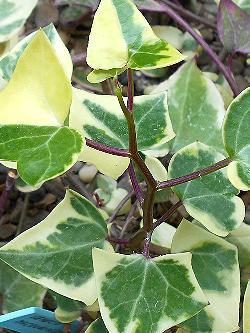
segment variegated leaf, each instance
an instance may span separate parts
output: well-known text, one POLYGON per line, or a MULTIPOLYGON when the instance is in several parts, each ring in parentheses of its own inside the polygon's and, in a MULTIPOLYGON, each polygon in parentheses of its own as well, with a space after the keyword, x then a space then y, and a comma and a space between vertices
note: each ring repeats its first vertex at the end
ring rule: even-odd
POLYGON ((250 113, 250 88, 246 88, 239 96, 237 96, 234 100, 229 107, 224 121, 223 128, 223 134, 224 144, 227 152, 232 159, 233 160, 230 164, 228 168, 228 175, 229 179, 235 187, 241 190, 250 190, 250 137, 249 133, 250 113))
MULTIPOLYGON (((192 217, 196 219, 212 232, 220 236, 227 236, 229 232, 239 227, 243 221, 245 214, 245 208, 242 199, 236 196, 240 192, 232 186, 227 177, 226 170, 222 169, 184 184, 178 185, 172 189, 182 201, 187 211, 192 217)), ((185 175, 212 165, 219 161, 224 159, 223 155, 212 148, 201 143, 197 142, 180 149, 171 160, 169 167, 169 177, 174 178, 185 175)))
POLYGON ((88 305, 93 304, 96 299, 96 292, 91 252, 93 247, 106 248, 110 248, 110 244, 105 241, 107 234, 107 229, 105 221, 99 211, 89 201, 72 191, 67 191, 65 198, 50 214, 46 219, 36 226, 23 233, 0 249, 0 259, 4 261, 29 279, 42 285, 66 297, 83 302, 88 305))
POLYGON ((196 277, 201 288, 209 301, 209 305, 195 316, 180 325, 192 333, 199 332, 217 332, 224 333, 238 331, 240 294, 240 274, 238 261, 237 250, 235 246, 230 244, 226 241, 193 224, 184 219, 175 233, 172 244, 172 253, 177 253, 189 251, 192 253, 192 266, 196 277))
POLYGON ((71 102, 72 92, 71 84, 64 71, 53 48, 44 32, 39 30, 26 48, 19 59, 16 67, 11 79, 7 85, 0 93, 0 102, 1 106, 0 113, 0 133, 1 137, 0 152, 0 160, 18 161, 18 171, 22 179, 30 185, 36 186, 45 181, 63 173, 68 169, 77 161, 79 153, 83 150, 84 138, 76 131, 67 127, 62 127, 68 115, 71 102))
POLYGON ((189 318, 198 312, 207 304, 193 273, 191 266, 191 256, 189 253, 177 255, 167 255, 158 257, 150 260, 141 255, 129 255, 111 254, 102 250, 93 249, 93 259, 98 292, 98 298, 102 317, 107 328, 110 333, 137 333, 141 332, 154 333, 161 333, 165 330, 189 318))
POLYGON ((146 20, 131 0, 102 0, 96 12, 93 23, 89 40, 87 55, 87 61, 90 67, 96 69, 111 70, 109 69, 128 67, 136 69, 145 68, 156 68, 168 66, 176 63, 180 61, 184 58, 179 52, 166 42, 157 37, 146 20))
POLYGON ((57 307, 55 311, 55 316, 58 321, 64 323, 70 323, 79 318, 81 314, 82 310, 87 306, 84 303, 71 299, 54 292, 50 291, 50 294, 51 292, 53 298, 55 299, 57 307))
MULTIPOLYGON (((53 24, 50 24, 42 29, 48 38, 55 51, 59 61, 63 67, 66 73, 69 80, 71 79, 72 74, 73 66, 69 52, 62 41, 53 24)), ((33 39, 37 32, 33 32, 23 39, 4 57, 0 61, 0 73, 4 80, 8 81, 10 80, 15 68, 18 61, 23 52, 32 39, 33 39)))
POLYGON ((244 298, 243 311, 243 333, 249 333, 250 331, 250 282, 249 280, 247 287, 244 298))
POLYGON ((176 136, 170 145, 173 152, 175 152, 181 148, 197 140, 204 143, 223 151, 223 145, 221 133, 221 129, 225 113, 224 102, 218 90, 213 82, 204 76, 193 60, 180 67, 178 71, 171 76, 168 82, 168 103, 170 116, 176 136))
POLYGON ((239 260, 241 269, 248 269, 250 272, 250 225, 246 224, 247 223, 243 223, 240 227, 233 231, 227 236, 226 240, 231 243, 237 246, 239 254, 239 260))
POLYGON ((17 161, 17 167, 20 177, 28 184, 36 187, 45 181, 60 175, 75 164, 82 149, 83 145, 83 140, 80 134, 76 131, 67 127, 44 126, 16 125, 9 125, 1 126, 0 124, 0 156, 2 160, 17 161))
POLYGON ((38 0, 0 0, 0 43, 11 39, 11 37, 18 33, 31 13, 36 4, 37 4, 38 0))
POLYGON ((39 285, 27 279, 10 267, 3 262, 0 262, 0 293, 2 296, 3 301, 2 304, 2 309, 3 313, 6 313, 14 311, 33 306, 42 307, 43 299, 45 293, 45 289, 39 285))
MULTIPOLYGON (((81 90, 73 88, 73 99, 69 121, 69 126, 85 134, 87 137, 105 145, 119 148, 128 149, 128 134, 127 123, 116 97, 112 96, 97 95, 81 90)), ((167 95, 163 93, 158 95, 146 96, 137 96, 134 100, 134 114, 137 136, 138 148, 140 151, 149 150, 172 139, 175 135, 173 131, 168 112, 167 99, 167 95)))
POLYGON ((91 324, 88 328, 85 333, 108 333, 108 331, 102 319, 100 318, 98 318, 98 319, 91 323, 91 324))

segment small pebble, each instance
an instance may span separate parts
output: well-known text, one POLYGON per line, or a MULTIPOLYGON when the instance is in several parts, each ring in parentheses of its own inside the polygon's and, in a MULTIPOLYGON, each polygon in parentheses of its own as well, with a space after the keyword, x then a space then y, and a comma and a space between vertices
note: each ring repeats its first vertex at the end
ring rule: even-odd
POLYGON ((80 169, 80 170, 78 174, 80 179, 84 182, 88 184, 92 182, 92 181, 95 177, 98 171, 96 167, 94 165, 86 164, 80 169))

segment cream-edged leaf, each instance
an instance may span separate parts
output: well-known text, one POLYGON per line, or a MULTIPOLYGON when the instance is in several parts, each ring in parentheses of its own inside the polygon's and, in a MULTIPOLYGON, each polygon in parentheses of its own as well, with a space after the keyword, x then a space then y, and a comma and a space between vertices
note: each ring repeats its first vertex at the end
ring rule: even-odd
POLYGON ((98 319, 91 323, 91 324, 87 329, 85 333, 108 333, 108 331, 102 319, 103 318, 98 318, 98 319))
POLYGON ((155 34, 146 20, 131 0, 102 0, 96 12, 93 23, 89 39, 87 54, 87 61, 90 67, 96 69, 111 70, 109 69, 128 67, 136 69, 145 68, 156 68, 165 67, 182 61, 184 58, 179 51, 178 51, 165 41, 159 39, 155 34))
POLYGON ((99 151, 93 148, 86 146, 82 151, 79 156, 78 159, 80 161, 86 162, 94 164, 99 171, 104 174, 115 179, 116 179, 123 174, 126 169, 128 168, 129 163, 129 159, 130 158, 117 156, 99 151))
POLYGON ((7 265, 3 262, 0 262, 0 293, 3 299, 2 305, 2 309, 3 313, 14 312, 12 311, 20 310, 27 307, 42 307, 43 299, 45 293, 45 289, 39 285, 29 280, 23 276, 7 265))
POLYGON ((250 282, 249 280, 247 287, 244 298, 243 311, 243 333, 249 333, 250 331, 250 282))
MULTIPOLYGON (((128 134, 127 123, 116 97, 107 95, 97 95, 81 90, 73 88, 73 100, 69 120, 69 126, 85 134, 85 136, 99 143, 118 148, 128 149, 128 134)), ((138 149, 141 151, 153 149, 161 144, 165 143, 172 139, 175 135, 173 131, 168 112, 167 99, 167 95, 163 92, 162 94, 149 96, 138 96, 134 98, 134 115, 137 137, 138 149)))
POLYGON ((94 267, 98 292, 98 298, 102 317, 107 328, 110 333, 137 333, 141 332, 154 333, 161 333, 165 330, 189 318, 200 311, 207 303, 193 273, 191 265, 191 256, 189 253, 177 255, 167 255, 158 257, 150 260, 141 255, 132 255, 128 256, 119 254, 111 254, 103 250, 93 249, 93 256, 94 267))
POLYGON ((189 251, 192 253, 192 266, 198 282, 209 302, 209 305, 195 316, 182 324, 184 328, 193 333, 198 332, 218 332, 222 333, 233 332, 238 329, 239 315, 240 291, 240 274, 238 261, 237 250, 235 246, 230 244, 226 241, 193 224, 184 219, 175 233, 172 244, 172 253, 177 253, 189 251))
POLYGON ((38 0, 0 0, 0 43, 11 39, 14 35, 18 33, 31 13, 36 4, 37 4, 38 0))
POLYGON ((176 136, 170 145, 172 151, 175 152, 186 145, 198 140, 203 143, 223 151, 223 145, 221 133, 221 129, 225 113, 224 102, 218 90, 213 82, 202 74, 194 61, 190 61, 180 67, 178 71, 172 75, 168 81, 168 103, 170 116, 176 136))
POLYGON ((18 172, 23 181, 32 186, 38 186, 42 183, 57 176, 62 174, 73 166, 77 162, 79 153, 82 151, 84 142, 82 136, 76 131, 67 127, 43 126, 19 125, 9 125, 1 126, 0 124, 0 159, 12 161, 17 161, 17 166, 18 172))
MULTIPOLYGON (((71 59, 70 53, 65 46, 53 24, 50 24, 42 29, 48 38, 58 58, 58 59, 66 73, 69 80, 71 79, 73 69, 73 65, 71 59)), ((6 81, 10 80, 16 66, 18 60, 27 46, 34 37, 37 32, 33 32, 23 39, 4 57, 0 61, 0 71, 1 75, 6 81)))
POLYGON ((23 233, 0 249, 0 259, 31 280, 40 284, 66 297, 83 302, 88 305, 93 304, 97 298, 96 291, 92 260, 92 247, 106 248, 110 248, 110 244, 105 241, 107 234, 107 229, 106 224, 102 216, 95 206, 75 192, 71 191, 67 191, 65 198, 50 214, 47 218, 37 225, 23 233))
POLYGON ((237 188, 245 191, 250 190, 250 137, 249 133, 250 113, 250 88, 246 88, 239 96, 238 95, 230 105, 227 111, 223 126, 223 134, 224 144, 227 152, 233 161, 231 163, 228 168, 228 176, 233 185, 237 188))
MULTIPOLYGON (((210 231, 220 236, 227 236, 233 230, 238 228, 243 221, 245 214, 245 207, 242 199, 236 196, 240 192, 234 188, 228 179, 225 168, 220 170, 175 187, 172 189, 182 201, 187 211, 190 215, 201 223, 210 231)), ((174 155, 170 162, 169 169, 169 178, 174 178, 185 175, 212 165, 225 158, 222 154, 210 147, 201 143, 196 142, 181 149, 174 155)))

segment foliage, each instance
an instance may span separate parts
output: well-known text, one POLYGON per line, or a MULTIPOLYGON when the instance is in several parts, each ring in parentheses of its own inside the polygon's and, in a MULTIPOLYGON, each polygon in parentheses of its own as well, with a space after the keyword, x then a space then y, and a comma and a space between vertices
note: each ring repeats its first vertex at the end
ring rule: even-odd
MULTIPOLYGON (((93 70, 88 77, 90 82, 108 82, 116 95, 94 94, 72 86, 71 79, 73 66, 70 55, 53 25, 49 25, 27 36, 0 59, 0 73, 3 83, 0 93, 0 159, 17 169, 20 178, 17 185, 25 191, 38 188, 45 182, 64 174, 78 161, 91 162, 100 172, 88 188, 95 194, 86 198, 71 190, 67 190, 65 197, 42 222, 24 232, 0 248, 1 270, 0 290, 4 297, 4 312, 31 305, 42 306, 41 301, 46 287, 58 304, 54 314, 60 322, 69 323, 79 317, 82 311, 100 311, 101 315, 87 328, 87 333, 161 333, 174 326, 179 326, 178 332, 232 332, 238 329, 241 289, 240 274, 250 270, 249 224, 243 223, 246 208, 239 193, 250 189, 250 88, 246 89, 235 97, 226 112, 223 98, 218 88, 197 66, 195 59, 187 60, 185 51, 197 52, 197 43, 188 35, 190 46, 185 46, 183 33, 172 29, 152 28, 136 6, 147 10, 169 8, 154 1, 102 0, 95 14, 88 44, 87 62, 93 70), (179 68, 159 87, 151 95, 134 96, 133 70, 158 70, 178 63, 179 68), (112 239, 111 226, 106 220, 119 224, 126 214, 125 229, 137 212, 136 234, 130 239, 112 239), (182 204, 193 223, 184 219, 177 228, 166 223, 182 204), (168 197, 176 203, 158 220, 154 219, 154 203, 162 203, 168 197), (126 71, 128 80, 127 98, 123 98, 120 75, 126 71), (120 177, 125 171, 129 174, 133 190, 130 196, 130 186, 120 186, 120 177), (174 34, 173 47, 165 36, 166 30, 174 34), (160 249, 162 255, 153 255, 153 247, 160 249), (157 159, 169 154, 169 161, 157 159), (131 199, 134 193, 136 198, 135 205, 131 199), (142 209, 135 211, 139 203, 142 209), (119 245, 114 249, 113 242, 119 245)), ((249 16, 229 0, 221 0, 218 12, 218 30, 227 52, 250 52, 243 31, 249 24, 249 16)), ((10 39, 21 27, 37 1, 24 1, 18 11, 13 1, 0 0, 0 41, 10 39)), ((249 284, 244 303, 244 321, 245 333, 249 328, 249 284)), ((94 11, 99 1, 73 1, 69 5, 82 6, 94 11)))

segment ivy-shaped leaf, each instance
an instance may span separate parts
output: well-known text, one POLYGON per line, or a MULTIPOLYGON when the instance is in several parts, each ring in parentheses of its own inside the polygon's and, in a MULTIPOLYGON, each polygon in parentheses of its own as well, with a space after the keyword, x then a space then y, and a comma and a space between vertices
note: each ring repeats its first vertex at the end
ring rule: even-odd
MULTIPOLYGON (((212 232, 220 236, 227 236, 229 232, 239 227, 243 221, 245 214, 245 209, 243 201, 236 195, 240 192, 232 186, 227 177, 225 169, 218 171, 186 183, 174 187, 173 190, 182 201, 187 211, 192 217, 196 219, 212 232)), ((174 155, 170 162, 169 169, 169 177, 174 178, 185 175, 212 165, 219 161, 224 159, 223 155, 212 148, 201 143, 196 142, 181 149, 174 155)))
POLYGON ((85 333, 108 333, 108 331, 102 319, 100 318, 99 318, 92 323, 91 324, 88 328, 85 333))
POLYGON ((152 333, 161 333, 165 330, 191 317, 200 311, 207 303, 193 273, 191 265, 191 256, 189 253, 177 255, 167 255, 158 257, 150 260, 141 255, 128 255, 112 254, 102 250, 93 249, 93 258, 98 294, 98 298, 102 317, 107 328, 110 333, 139 333, 143 332, 152 333))
POLYGON ((250 115, 250 88, 246 88, 238 97, 236 97, 229 107, 224 121, 223 129, 223 133, 224 143, 226 150, 229 155, 233 160, 230 164, 228 168, 228 176, 233 185, 237 188, 244 191, 250 190, 250 137, 249 133, 250 115))
MULTIPOLYGON (((128 149, 128 136, 127 123, 121 109, 116 97, 112 96, 96 95, 74 88, 73 89, 73 100, 69 120, 69 126, 73 128, 99 143, 119 148, 128 149)), ((174 134, 168 112, 167 99, 167 95, 163 93, 152 96, 142 96, 134 98, 134 115, 137 133, 138 149, 147 154, 156 155, 158 146, 165 143, 174 138, 174 134)), ((127 169, 129 163, 129 159, 125 157, 119 157, 97 151, 90 148, 85 148, 78 158, 83 161, 93 163, 103 173, 116 179, 127 169)))
POLYGON ((240 274, 236 247, 230 244, 226 241, 195 225, 184 219, 175 233, 172 244, 172 253, 177 253, 190 251, 192 254, 192 266, 196 277, 201 288, 209 301, 209 305, 195 316, 180 325, 190 332, 217 332, 224 333, 238 331, 240 294, 240 274))
POLYGON ((238 6, 231 0, 220 0, 219 8, 218 12, 217 21, 217 28, 221 42, 222 42, 226 50, 230 53, 239 52, 248 54, 250 51, 250 15, 243 10, 238 6))
POLYGON ((81 312, 86 306, 84 303, 71 299, 54 292, 50 291, 51 294, 55 300, 57 305, 57 307, 55 311, 55 316, 58 321, 64 323, 70 323, 79 318, 81 314, 81 312))
POLYGON ((0 0, 0 42, 6 41, 10 39, 20 30, 31 13, 36 4, 37 4, 38 0, 0 0))
POLYGON ((247 287, 244 298, 243 311, 243 332, 245 333, 249 333, 250 331, 250 282, 249 280, 247 287))
POLYGON ((79 155, 83 148, 84 140, 80 133, 63 125, 68 116, 72 95, 72 90, 70 81, 67 77, 64 70, 61 65, 56 54, 44 32, 41 29, 30 42, 19 59, 11 79, 7 85, 0 93, 0 102, 1 106, 0 113, 0 160, 17 161, 17 167, 21 178, 27 183, 34 186, 61 174, 71 167, 77 160, 79 155))
POLYGON ((99 70, 99 69, 106 70, 124 68, 128 67, 136 69, 147 68, 156 68, 165 67, 180 62, 184 57, 174 48, 166 42, 157 37, 146 20, 131 0, 102 0, 96 12, 93 23, 89 39, 89 43, 87 53, 87 61, 90 67, 99 70))
MULTIPOLYGON (((116 97, 107 95, 96 95, 74 88, 73 93, 73 100, 70 114, 69 123, 70 127, 75 129, 83 133, 89 138, 94 140, 99 143, 118 148, 129 149, 129 144, 127 123, 116 97)), ((168 112, 167 99, 167 95, 164 93, 150 96, 138 96, 134 98, 134 116, 137 135, 138 149, 141 151, 149 150, 172 139, 175 135, 173 131, 168 112)))
POLYGON ((72 191, 67 191, 65 198, 50 214, 47 218, 36 226, 23 233, 0 249, 0 258, 29 279, 42 285, 66 297, 81 301, 88 305, 93 304, 96 299, 96 292, 91 252, 93 247, 106 248, 110 248, 110 244, 105 241, 107 234, 107 229, 105 221, 96 207, 87 200, 76 193, 72 191))
POLYGON ((168 82, 168 103, 170 116, 176 136, 172 142, 171 149, 174 153, 181 148, 197 140, 218 149, 223 153, 223 145, 221 133, 221 129, 225 113, 224 102, 218 90, 213 82, 204 76, 202 72, 198 68, 194 61, 191 61, 181 66, 177 72, 171 76, 168 82))
MULTIPOLYGON (((48 38, 55 51, 58 58, 66 73, 68 78, 71 79, 73 67, 70 54, 60 37, 55 28, 53 24, 50 24, 42 29, 48 38)), ((32 39, 33 39, 37 32, 33 32, 23 39, 4 57, 0 61, 0 73, 4 80, 8 81, 10 80, 15 68, 18 61, 23 52, 32 39)))
POLYGON ((33 306, 42 307, 43 299, 45 293, 45 289, 39 285, 29 280, 23 276, 7 265, 3 262, 0 262, 0 294, 2 295, 3 299, 2 307, 3 313, 14 312, 12 311, 20 310, 24 308, 33 306))

